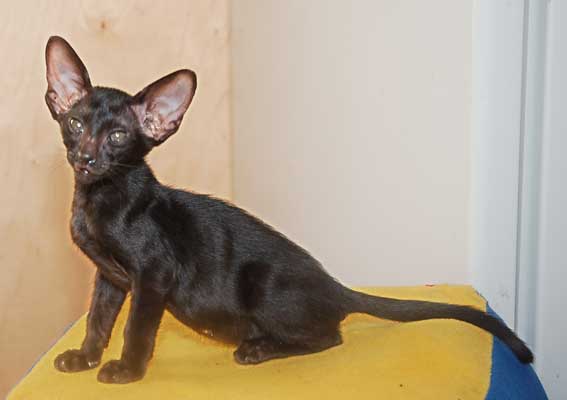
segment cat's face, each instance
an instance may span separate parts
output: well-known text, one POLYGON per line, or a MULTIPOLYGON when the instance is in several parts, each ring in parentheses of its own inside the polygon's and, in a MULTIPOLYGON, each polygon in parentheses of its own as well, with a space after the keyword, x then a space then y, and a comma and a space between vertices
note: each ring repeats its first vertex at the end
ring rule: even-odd
POLYGON ((131 107, 132 97, 122 92, 113 89, 99 88, 93 88, 68 111, 57 119, 61 127, 62 137, 67 150, 67 160, 74 169, 77 179, 83 182, 91 182, 101 177, 107 176, 118 173, 141 160, 150 151, 155 143, 143 133, 137 118, 131 107))
POLYGON ((122 172, 138 162, 155 146, 161 143, 177 131, 184 114, 192 100, 196 86, 195 74, 188 70, 177 71, 151 84, 134 96, 115 89, 92 87, 85 67, 68 43, 63 38, 53 37, 48 41, 46 52, 47 74, 48 87, 45 99, 54 119, 60 124, 63 140, 67 150, 67 160, 73 168, 78 182, 90 183, 122 172))

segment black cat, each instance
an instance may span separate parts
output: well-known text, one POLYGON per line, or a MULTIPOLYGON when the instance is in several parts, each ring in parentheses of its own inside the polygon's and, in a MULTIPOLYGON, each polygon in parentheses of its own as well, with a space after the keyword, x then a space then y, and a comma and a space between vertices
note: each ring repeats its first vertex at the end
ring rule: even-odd
POLYGON ((397 321, 412 321, 437 318, 450 318, 465 321, 491 332, 506 343, 523 363, 532 362, 532 353, 516 335, 497 319, 471 307, 421 301, 391 299, 367 295, 348 289, 329 276, 317 261, 303 249, 259 220, 233 205, 207 196, 170 188, 160 184, 145 161, 146 154, 177 131, 196 90, 196 75, 188 70, 177 71, 151 84, 134 96, 115 89, 92 86, 86 68, 69 44, 61 37, 51 37, 47 43, 46 56, 48 88, 45 99, 53 117, 60 125, 68 161, 75 171, 75 188, 72 212, 71 231, 73 240, 97 267, 96 282, 88 316, 86 336, 80 349, 67 351, 55 358, 55 367, 61 371, 72 372, 96 367, 107 344, 117 315, 127 295, 131 291, 131 305, 121 359, 108 362, 99 371, 98 380, 109 383, 127 383, 142 378, 153 351, 156 332, 165 309, 186 325, 220 340, 236 343, 235 360, 243 364, 255 364, 271 359, 316 352, 341 344, 340 323, 348 313, 360 312, 397 321))

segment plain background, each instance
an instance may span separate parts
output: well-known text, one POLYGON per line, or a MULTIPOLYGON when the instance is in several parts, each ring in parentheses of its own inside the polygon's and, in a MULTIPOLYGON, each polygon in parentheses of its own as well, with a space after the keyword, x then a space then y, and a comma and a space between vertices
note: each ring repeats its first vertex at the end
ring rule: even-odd
POLYGON ((198 92, 179 132, 149 158, 163 182, 228 199, 258 215, 311 251, 334 276, 351 285, 404 285, 434 283, 475 283, 512 326, 522 320, 517 299, 525 299, 518 270, 522 253, 521 239, 530 241, 532 323, 538 367, 551 398, 565 398, 562 357, 567 327, 562 311, 566 300, 560 285, 566 264, 562 180, 567 167, 562 159, 563 119, 565 46, 561 22, 567 22, 564 0, 430 0, 263 0, 119 1, 26 1, 3 3, 0 30, 0 136, 0 167, 3 189, 0 199, 0 355, 0 396, 7 392, 41 354, 87 308, 94 269, 72 244, 67 230, 73 181, 58 132, 43 102, 45 87, 43 52, 49 34, 66 36, 85 62, 95 84, 115 86, 132 93, 165 74, 185 66, 198 72, 198 92), (537 58, 527 53, 533 6, 541 9, 543 33, 537 58), (537 62, 542 96, 530 97, 531 72, 526 66, 533 57, 537 62), (542 122, 529 129, 528 97, 538 104, 542 122), (532 207, 534 224, 520 224, 524 207, 532 207), (523 162, 530 152, 538 153, 536 169, 523 162), (535 186, 522 181, 533 171, 535 186), (534 204, 522 191, 532 189, 534 204), (533 137, 539 146, 527 147, 533 137))
POLYGON ((277 1, 245 1, 233 8, 234 136, 234 200, 264 218, 307 247, 334 274, 347 283, 395 285, 470 281, 468 249, 468 204, 470 185, 470 146, 472 1, 356 1, 348 4, 341 1, 312 0, 277 1))

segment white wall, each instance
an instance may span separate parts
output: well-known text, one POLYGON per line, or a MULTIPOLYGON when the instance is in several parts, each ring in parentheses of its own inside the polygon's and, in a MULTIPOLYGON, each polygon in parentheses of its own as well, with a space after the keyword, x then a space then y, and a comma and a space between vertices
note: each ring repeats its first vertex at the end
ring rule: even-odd
POLYGON ((550 399, 567 399, 567 346, 566 342, 567 334, 567 295, 565 289, 567 278, 567 156, 567 115, 566 111, 567 93, 567 2, 563 1, 551 2, 548 15, 546 88, 543 138, 542 171, 540 209, 540 231, 538 272, 536 348, 537 352, 536 366, 550 399))
POLYGON ((470 249, 472 283, 490 302, 491 306, 510 326, 514 326, 517 288, 516 274, 517 269, 520 163, 520 149, 522 142, 522 116, 524 37, 524 1, 475 0, 473 4, 472 71, 471 191, 470 213, 471 245, 470 249))
POLYGON ((311 251, 331 273, 349 283, 371 285, 420 284, 431 282, 468 283, 470 121, 471 95, 471 27, 472 1, 437 0, 425 2, 420 0, 392 1, 269 0, 241 0, 233 4, 234 176, 234 198, 237 203, 263 218, 311 251))

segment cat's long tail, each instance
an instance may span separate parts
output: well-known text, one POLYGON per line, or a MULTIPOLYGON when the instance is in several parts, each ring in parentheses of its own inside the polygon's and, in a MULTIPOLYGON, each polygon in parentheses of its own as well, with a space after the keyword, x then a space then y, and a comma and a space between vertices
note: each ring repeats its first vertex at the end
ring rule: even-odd
POLYGON ((406 322, 433 319, 455 319, 469 323, 490 332, 505 343, 522 363, 531 363, 534 355, 521 339, 500 320, 480 310, 467 306, 415 300, 402 300, 369 295, 364 293, 345 288, 345 294, 347 299, 348 312, 357 312, 369 314, 379 318, 397 321, 406 322))

